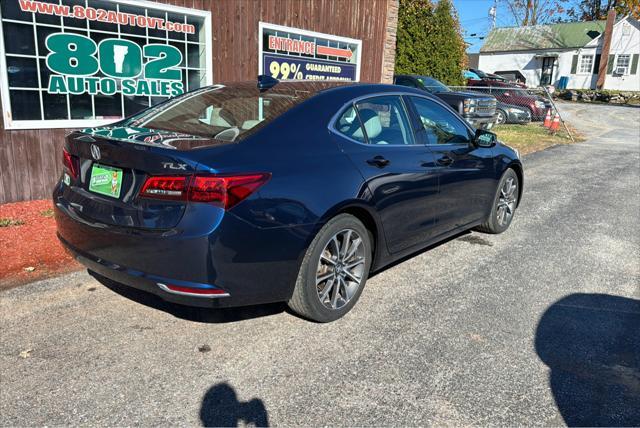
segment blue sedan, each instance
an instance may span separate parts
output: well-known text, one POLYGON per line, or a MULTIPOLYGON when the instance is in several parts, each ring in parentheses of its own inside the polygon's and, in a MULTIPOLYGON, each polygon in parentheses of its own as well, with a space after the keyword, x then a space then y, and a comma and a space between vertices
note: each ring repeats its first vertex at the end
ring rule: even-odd
POLYGON ((88 269, 117 282, 153 293, 170 302, 212 308, 285 301, 299 315, 324 323, 340 318, 355 305, 370 274, 404 257, 470 228, 497 234, 509 228, 522 193, 523 171, 517 152, 497 141, 494 133, 474 129, 438 99, 422 91, 393 85, 304 82, 281 82, 262 76, 259 81, 210 86, 182 95, 109 126, 80 130, 68 135, 63 152, 64 170, 53 194, 59 239, 88 269))

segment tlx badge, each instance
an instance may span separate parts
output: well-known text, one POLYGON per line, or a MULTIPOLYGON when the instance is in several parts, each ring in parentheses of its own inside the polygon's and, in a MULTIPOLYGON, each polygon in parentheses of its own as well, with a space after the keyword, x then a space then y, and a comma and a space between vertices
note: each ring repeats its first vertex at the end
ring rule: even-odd
POLYGON ((187 164, 177 163, 167 162, 163 162, 162 164, 164 169, 181 170, 186 170, 187 164))

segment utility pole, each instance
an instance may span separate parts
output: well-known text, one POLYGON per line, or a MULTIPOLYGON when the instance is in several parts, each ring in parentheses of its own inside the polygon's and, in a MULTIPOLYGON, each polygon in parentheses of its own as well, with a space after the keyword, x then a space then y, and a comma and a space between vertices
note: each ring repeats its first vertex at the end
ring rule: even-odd
POLYGON ((497 11, 497 0, 494 0, 494 4, 493 5, 489 10, 490 26, 490 30, 494 29, 496 25, 497 11))
POLYGON ((598 71, 598 75, 596 85, 596 89, 602 89, 604 85, 610 58, 611 39, 616 18, 616 13, 615 8, 611 8, 608 13, 605 28, 602 48, 601 53, 601 59, 598 71))

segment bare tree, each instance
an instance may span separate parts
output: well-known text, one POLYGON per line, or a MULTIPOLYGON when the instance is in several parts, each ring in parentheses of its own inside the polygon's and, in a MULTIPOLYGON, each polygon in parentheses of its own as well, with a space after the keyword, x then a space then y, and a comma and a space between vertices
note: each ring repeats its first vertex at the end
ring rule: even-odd
POLYGON ((640 18, 640 0, 575 0, 573 6, 567 10, 568 15, 571 19, 576 20, 588 21, 595 20, 604 20, 611 9, 615 9, 618 16, 623 16, 630 14, 636 18, 640 18))
POLYGON ((570 5, 569 0, 501 0, 501 4, 517 26, 529 26, 547 23, 553 21, 557 21, 566 11, 566 6, 570 5))

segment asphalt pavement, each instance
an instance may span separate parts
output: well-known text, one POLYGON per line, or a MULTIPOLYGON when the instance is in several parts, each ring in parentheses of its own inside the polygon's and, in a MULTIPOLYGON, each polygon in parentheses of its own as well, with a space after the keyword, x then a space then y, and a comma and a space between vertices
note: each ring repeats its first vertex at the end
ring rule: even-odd
POLYGON ((81 272, 0 292, 0 426, 49 425, 251 425, 640 425, 640 109, 563 103, 561 112, 589 137, 588 142, 554 147, 525 157, 525 196, 509 231, 497 237, 473 232, 421 253, 371 278, 353 312, 331 324, 316 324, 298 318, 277 305, 218 311, 191 310, 173 306, 110 283, 104 284, 81 272))

